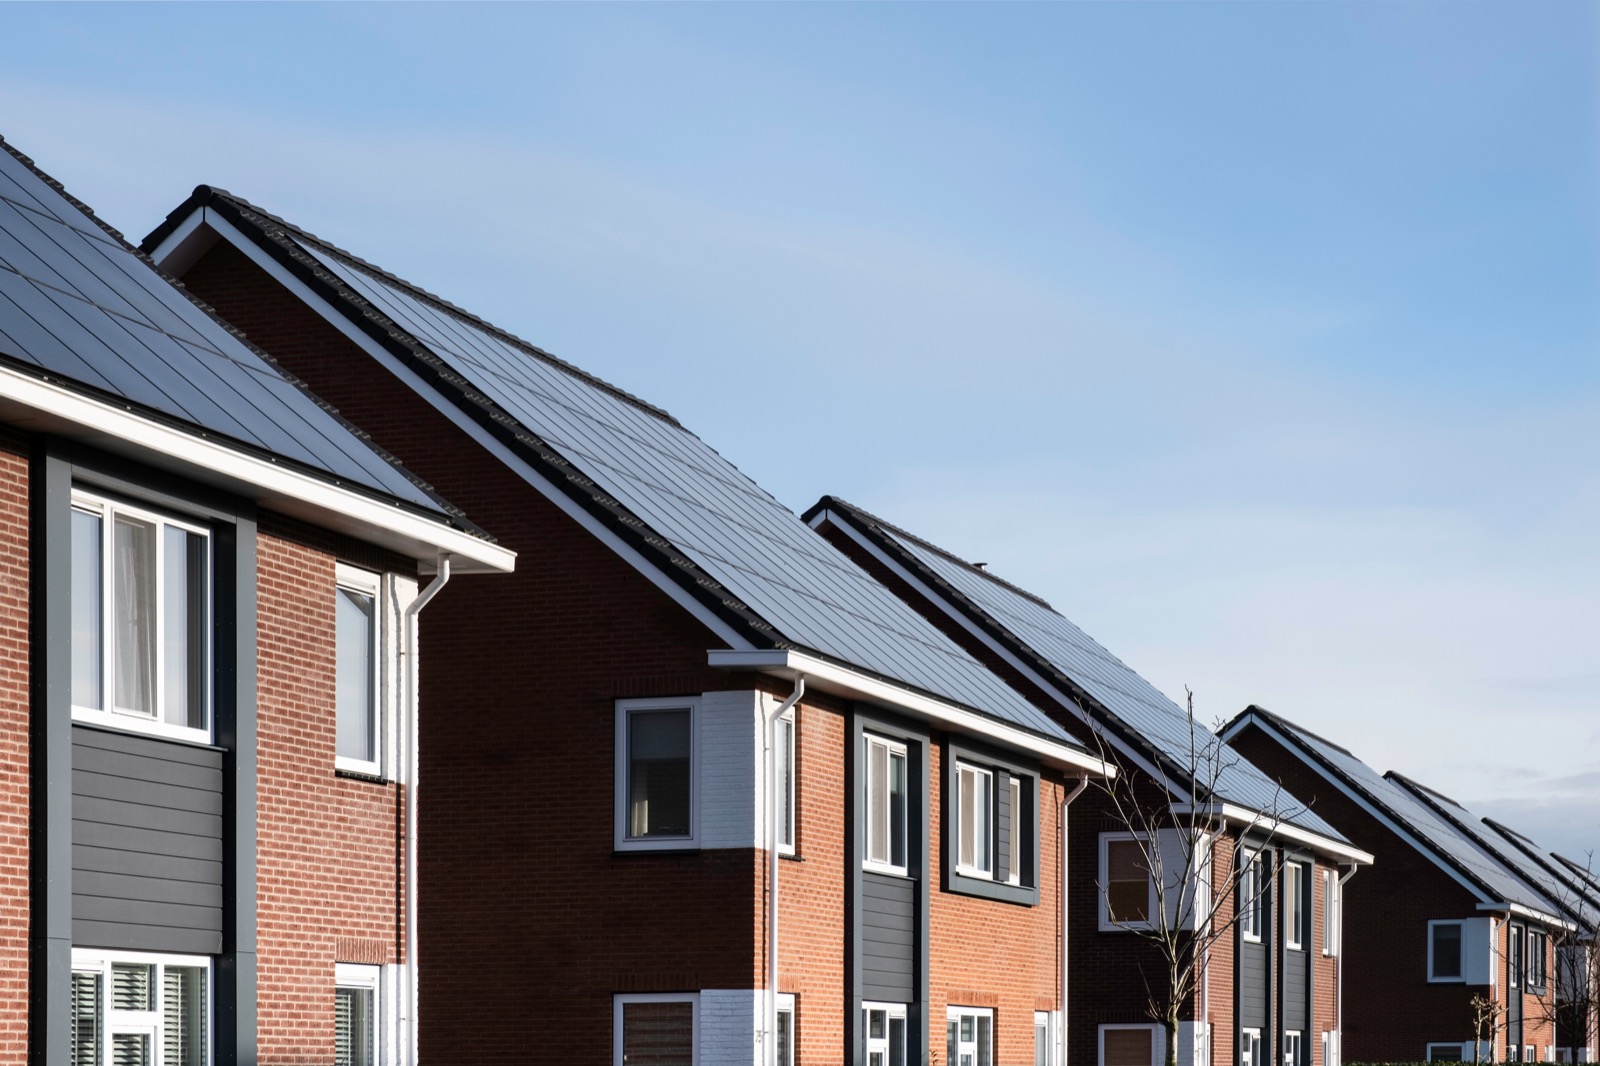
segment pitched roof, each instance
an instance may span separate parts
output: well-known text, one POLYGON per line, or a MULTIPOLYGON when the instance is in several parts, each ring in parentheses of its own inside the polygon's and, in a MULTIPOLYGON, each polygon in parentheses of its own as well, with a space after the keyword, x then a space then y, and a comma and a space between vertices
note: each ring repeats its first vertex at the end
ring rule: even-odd
POLYGON ((1525 859, 1535 864, 1542 875, 1538 882, 1546 887, 1546 893, 1562 905, 1568 916, 1592 932, 1600 929, 1600 882, 1591 868, 1544 850, 1528 836, 1486 816, 1481 823, 1493 832, 1484 836, 1492 842, 1497 835, 1502 845, 1496 848, 1497 854, 1505 854, 1504 845, 1508 845, 1525 859))
POLYGON ((1472 816, 1448 797, 1394 774, 1382 775, 1349 751, 1263 708, 1251 706, 1234 718, 1223 731, 1230 736, 1254 721, 1268 725, 1304 759, 1318 767, 1415 841, 1437 861, 1470 883, 1489 901, 1519 905, 1547 916, 1559 916, 1563 911, 1550 896, 1530 882, 1516 864, 1510 864, 1486 846, 1464 825, 1472 816))
POLYGON ((304 471, 340 487, 372 495, 485 539, 485 535, 366 437, 156 269, 148 259, 9 144, 0 139, 0 364, 238 449, 304 471))
POLYGON ((1215 760, 1214 798, 1259 812, 1274 814, 1292 825, 1341 841, 1345 840, 1332 825, 1284 793, 1278 785, 1040 597, 842 499, 826 495, 804 514, 808 521, 818 521, 825 512, 835 516, 914 576, 942 608, 951 609, 1071 699, 1067 710, 1085 712, 1099 728, 1133 746, 1176 781, 1185 782, 1193 776, 1210 777, 1208 761, 1215 760), (1197 761, 1202 772, 1192 773, 1197 761))
POLYGON ((841 556, 780 503, 669 414, 450 303, 222 190, 202 186, 143 242, 152 251, 202 208, 230 226, 401 364, 682 590, 739 640, 754 648, 800 650, 954 703, 1082 750, 1081 744, 853 563, 841 556))

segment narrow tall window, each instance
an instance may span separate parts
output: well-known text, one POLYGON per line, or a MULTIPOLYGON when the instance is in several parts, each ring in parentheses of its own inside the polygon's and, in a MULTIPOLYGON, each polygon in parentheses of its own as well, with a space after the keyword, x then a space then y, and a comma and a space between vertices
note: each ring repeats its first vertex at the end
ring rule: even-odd
POLYGON ((1022 787, 1022 779, 1014 775, 1007 777, 1009 822, 1008 829, 1007 868, 1007 879, 1009 883, 1017 884, 1021 883, 1021 871, 1023 858, 1022 847, 1022 840, 1027 823, 1023 806, 1022 787))
POLYGON ((199 740, 210 740, 210 536, 201 528, 122 503, 75 492, 71 524, 72 701, 76 718, 199 740))
POLYGON ((1547 984, 1547 976, 1548 934, 1542 931, 1529 930, 1528 935, 1527 968, 1527 983, 1530 988, 1543 990, 1547 984))
POLYGON ((963 873, 986 877, 993 877, 992 834, 994 819, 991 803, 993 792, 993 772, 962 764, 958 764, 958 803, 957 814, 958 836, 958 870, 963 873))
POLYGON ((1429 963, 1430 967, 1429 980, 1442 981, 1454 981, 1463 978, 1462 961, 1462 922, 1441 921, 1430 923, 1429 963))
POLYGON ((1146 842, 1139 840, 1105 839, 1104 891, 1109 921, 1114 924, 1145 923, 1151 920, 1151 897, 1153 893, 1150 861, 1146 853, 1146 842))
POLYGON ((1034 1066, 1053 1066, 1054 1055, 1053 1050, 1051 1016, 1048 1012, 1036 1011, 1034 1015, 1035 1047, 1034 1066))
POLYGON ((1241 1031, 1240 1050, 1240 1066, 1265 1066, 1261 1059, 1261 1031, 1257 1028, 1246 1028, 1241 1031))
POLYGON ((1336 871, 1323 870, 1324 925, 1323 954, 1331 956, 1338 954, 1339 950, 1342 886, 1336 871))
POLYGON ((780 805, 778 822, 779 846, 780 853, 793 854, 796 848, 795 822, 796 818, 796 724, 792 710, 776 721, 778 768, 778 797, 780 805))
POLYGON ((629 711, 627 737, 629 760, 628 795, 629 825, 628 837, 638 839, 691 837, 691 712, 687 709, 636 710, 629 711))
POLYGON ((1251 942, 1259 942, 1262 937, 1263 913, 1265 893, 1264 856, 1257 851, 1246 859, 1240 876, 1237 903, 1240 910, 1239 924, 1243 938, 1251 942))
POLYGON ((777 1066, 794 1066, 795 1050, 795 997, 791 994, 780 994, 776 1014, 776 1058, 777 1066))
POLYGON ((335 598, 337 760, 342 767, 376 774, 381 772, 378 658, 379 654, 379 576, 340 566, 335 598))
POLYGON ((864 1056, 867 1066, 906 1066, 906 1035, 907 1009, 905 1004, 867 1003, 863 1005, 862 1027, 864 1056))
POLYGON ((1522 986, 1524 977, 1524 950, 1523 927, 1511 925, 1508 932, 1509 943, 1508 956, 1508 987, 1517 988, 1522 986))
POLYGON ((1298 1031, 1288 1031, 1284 1033, 1283 1050, 1283 1066, 1304 1066, 1302 1055, 1302 1033, 1298 1031))
POLYGON ((1285 863, 1284 870, 1285 942, 1289 949, 1303 949, 1306 929, 1304 887, 1304 868, 1301 863, 1285 863))
POLYGON ((336 967, 334 1008, 335 1028, 335 1066, 374 1066, 379 1060, 378 1037, 380 967, 339 963, 336 967))
POLYGON ((906 809, 907 750, 905 744, 869 735, 865 739, 866 783, 866 865, 890 872, 905 873, 907 869, 906 840, 906 809))

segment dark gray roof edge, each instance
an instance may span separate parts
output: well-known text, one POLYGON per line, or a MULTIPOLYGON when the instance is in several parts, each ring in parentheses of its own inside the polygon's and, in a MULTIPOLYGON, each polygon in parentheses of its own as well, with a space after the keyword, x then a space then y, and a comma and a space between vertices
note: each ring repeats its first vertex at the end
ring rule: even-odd
POLYGON ((122 234, 99 218, 90 207, 72 195, 62 184, 0 135, 0 147, 153 271, 216 324, 269 366, 283 379, 306 396, 387 465, 395 469, 436 504, 436 510, 429 510, 375 487, 351 483, 323 470, 273 451, 149 408, 119 395, 109 394, 70 377, 42 374, 38 368, 9 358, 8 363, 16 369, 69 386, 87 396, 137 410, 141 416, 189 432, 201 432, 242 452, 267 457, 314 478, 397 506, 407 511, 437 521, 443 518, 448 525, 488 543, 495 543, 495 538, 468 518, 464 512, 438 494, 430 484, 413 473, 363 431, 288 371, 175 279, 161 270, 144 250, 131 244, 122 234))
MULTIPOLYGON (((1310 746, 1304 738, 1311 737, 1325 744, 1330 742, 1253 703, 1223 727, 1223 733, 1232 731, 1236 725, 1246 725, 1251 717, 1257 717, 1276 727, 1301 754, 1384 813, 1386 817, 1408 829, 1408 834, 1438 862, 1442 863, 1473 884, 1488 899, 1499 900, 1499 893, 1481 880, 1478 876, 1432 844, 1425 835, 1411 827, 1409 821, 1380 797, 1373 794, 1310 746)), ((1329 744, 1353 759, 1364 762, 1344 748, 1329 744)))
MULTIPOLYGON (((914 541, 1058 614, 1043 599, 979 570, 927 541, 905 531, 840 498, 826 494, 801 517, 807 521, 826 510, 851 523, 857 531, 888 552, 997 641, 1061 687, 1093 720, 1089 727, 1108 731, 1178 782, 1186 780, 1199 784, 1197 779, 1106 706, 1054 664, 907 551, 885 531, 914 541)), ((1283 818, 1294 825, 1293 816, 1283 818)), ((1301 811, 1311 812, 1301 804, 1301 811)))
POLYGON ((1457 809, 1465 811, 1465 806, 1458 801, 1429 786, 1391 769, 1382 775, 1402 785, 1420 796, 1430 797, 1457 809))
MULTIPOLYGON (((1572 862, 1552 853, 1545 854, 1535 842, 1521 833, 1491 818, 1485 817, 1480 820, 1501 836, 1510 844, 1543 869, 1588 906, 1600 914, 1600 882, 1590 883, 1586 888, 1581 879, 1585 875, 1575 868, 1563 869, 1572 862)), ((1572 907, 1565 907, 1570 916, 1595 925, 1596 914, 1584 915, 1574 914, 1572 907)), ((1564 900, 1555 900, 1559 904, 1565 904, 1564 900)))
POLYGON ((668 412, 604 380, 429 291, 374 264, 262 208, 246 199, 214 186, 201 185, 141 242, 141 248, 151 252, 176 229, 195 209, 226 201, 279 227, 296 239, 310 244, 339 259, 352 268, 399 289, 442 312, 491 334, 531 356, 581 380, 632 406, 687 432, 680 422, 668 412))

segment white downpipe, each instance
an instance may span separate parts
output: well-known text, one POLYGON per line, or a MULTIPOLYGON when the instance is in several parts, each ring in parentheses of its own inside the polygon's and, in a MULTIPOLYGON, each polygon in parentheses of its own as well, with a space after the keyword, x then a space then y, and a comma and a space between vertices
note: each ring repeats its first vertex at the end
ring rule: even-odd
POLYGON ((1069 916, 1068 893, 1069 876, 1068 821, 1068 808, 1088 788, 1089 780, 1087 775, 1080 778, 1072 792, 1066 796, 1061 805, 1059 830, 1061 863, 1059 892, 1060 900, 1061 948, 1060 997, 1058 1027, 1059 1066, 1066 1066, 1068 1048, 1069 916))
POLYGON ((405 843, 405 899, 406 997, 405 1041, 408 1050, 406 1066, 414 1066, 418 1061, 418 965, 417 810, 419 765, 418 750, 418 721, 417 616, 449 581, 451 576, 451 555, 442 552, 438 558, 436 578, 405 608, 401 654, 406 658, 402 679, 404 687, 406 791, 405 843))
POLYGON ((1343 914, 1344 886, 1359 870, 1359 864, 1351 863, 1347 872, 1338 877, 1339 893, 1337 923, 1338 937, 1336 963, 1336 1029, 1337 1053, 1336 1058, 1337 1066, 1344 1066, 1342 1042, 1343 1030, 1342 1019, 1343 997, 1342 992, 1343 962, 1345 956, 1343 914))
POLYGON ((763 1059, 767 1066, 781 1066, 776 1057, 778 978, 777 954, 778 948, 779 827, 780 808, 778 760, 780 755, 775 735, 778 720, 799 702, 805 691, 805 676, 797 674, 792 694, 767 717, 765 733, 767 753, 767 839, 769 862, 768 983, 763 1042, 763 1059))

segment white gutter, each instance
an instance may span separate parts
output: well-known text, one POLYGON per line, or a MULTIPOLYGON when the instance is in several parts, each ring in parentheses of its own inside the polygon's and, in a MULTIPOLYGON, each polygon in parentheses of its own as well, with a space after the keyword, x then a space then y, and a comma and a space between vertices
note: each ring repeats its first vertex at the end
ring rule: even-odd
POLYGON ((133 458, 154 467, 167 469, 255 501, 262 506, 389 549, 413 559, 427 560, 442 552, 465 561, 464 571, 509 572, 514 568, 515 553, 447 525, 443 520, 416 514, 399 506, 290 467, 273 459, 248 454, 201 431, 182 429, 135 412, 129 407, 92 398, 56 380, 54 375, 42 378, 0 366, 0 417, 26 430, 57 433, 133 458))
POLYGON ((1538 922, 1547 926, 1560 928, 1569 931, 1576 931, 1577 927, 1575 923, 1518 903, 1502 901, 1478 903, 1476 910, 1490 911, 1515 915, 1538 922))
POLYGON ((1088 776, 1083 776, 1070 794, 1062 801, 1059 826, 1061 862, 1059 891, 1060 897, 1061 944, 1060 1005, 1058 1028, 1059 1063, 1063 1066, 1068 1062, 1068 1039, 1069 921, 1068 889, 1069 879, 1068 849, 1069 845, 1068 824, 1068 807, 1087 789, 1089 782, 1088 776))
POLYGON ((407 658, 403 670, 405 724, 406 798, 405 823, 405 946, 406 955, 405 1038, 408 1049, 407 1066, 415 1066, 418 1061, 418 953, 417 813, 419 761, 418 754, 418 722, 417 617, 450 580, 452 563, 450 555, 441 553, 437 565, 437 576, 406 608, 403 614, 402 654, 407 658))
POLYGON ((1307 830, 1261 812, 1227 802, 1213 802, 1200 804, 1174 803, 1170 809, 1176 814, 1205 813, 1222 820, 1260 829, 1276 838, 1294 841, 1353 864, 1370 865, 1376 860, 1374 855, 1319 833, 1307 830))
POLYGON ((780 808, 778 763, 781 757, 775 735, 778 721, 805 695, 805 676, 796 677, 793 692, 766 720, 768 792, 769 910, 768 949, 768 994, 766 1008, 766 1035, 764 1041, 764 1058, 768 1066, 784 1066, 777 1059, 778 936, 780 839, 779 832, 780 808))
POLYGON ((1035 756, 1048 766, 1110 779, 1116 775, 1115 767, 1071 745, 1051 740, 954 704, 798 651, 781 649, 748 651, 713 649, 708 652, 708 664, 714 668, 757 671, 784 678, 796 678, 803 674, 813 687, 844 697, 880 703, 954 731, 990 739, 1035 756))

